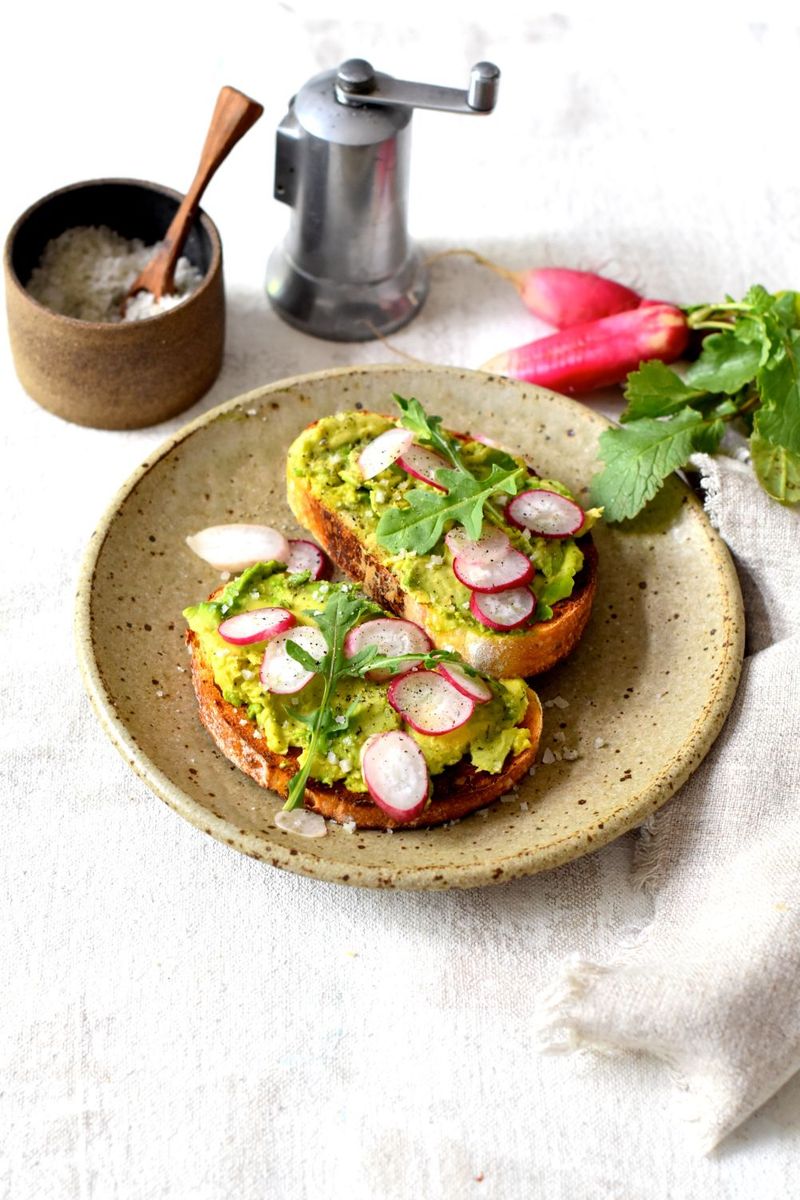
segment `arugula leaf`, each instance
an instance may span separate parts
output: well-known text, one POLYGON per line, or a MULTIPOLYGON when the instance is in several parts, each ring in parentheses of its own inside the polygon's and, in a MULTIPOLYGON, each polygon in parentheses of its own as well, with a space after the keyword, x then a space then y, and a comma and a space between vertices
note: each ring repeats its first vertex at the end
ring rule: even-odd
POLYGON ((619 419, 624 423, 647 417, 657 417, 671 415, 705 393, 686 385, 676 373, 658 360, 642 363, 639 369, 628 376, 625 394, 629 404, 619 419))
POLYGON ((406 551, 421 554, 428 552, 442 536, 446 522, 454 520, 463 524, 469 537, 476 539, 480 536, 486 502, 494 495, 501 493, 516 495, 525 473, 523 467, 503 468, 493 463, 488 475, 482 480, 453 469, 442 469, 437 472, 437 480, 447 488, 446 493, 417 488, 407 494, 408 508, 389 508, 381 515, 376 532, 377 542, 391 553, 406 551))
POLYGON ((427 414, 417 398, 406 399, 395 392, 392 398, 401 410, 401 425, 413 433, 422 442, 443 454, 454 467, 463 472, 469 473, 460 456, 457 441, 443 430, 441 417, 427 414))
POLYGON ((709 392, 719 392, 732 395, 738 392, 754 377, 762 362, 763 340, 743 340, 738 336, 738 323, 733 329, 706 337, 699 359, 686 371, 684 378, 687 386, 709 392))
POLYGON ((608 429, 600 437, 600 457, 605 461, 605 469, 592 480, 592 503, 604 506, 606 518, 615 521, 633 517, 658 491, 669 474, 686 464, 695 446, 698 432, 705 424, 702 414, 688 408, 664 420, 642 418, 623 427, 608 429))
POLYGON ((306 669, 315 673, 319 672, 321 663, 314 659, 300 644, 290 640, 286 644, 286 650, 288 655, 306 669))
POLYGON ((362 616, 382 612, 380 608, 356 592, 351 592, 343 584, 330 594, 323 609, 312 614, 325 637, 328 648, 319 663, 295 642, 287 641, 287 653, 307 669, 320 673, 325 680, 320 707, 310 717, 311 737, 300 769, 290 780, 284 810, 291 810, 302 803, 310 771, 317 752, 326 752, 330 738, 341 731, 331 711, 330 700, 337 683, 346 671, 346 661, 343 648, 346 635, 362 616))
POLYGON ((750 440, 750 449, 754 471, 761 485, 770 496, 781 503, 787 504, 800 502, 800 455, 780 445, 775 445, 760 433, 761 416, 759 412, 756 419, 756 426, 750 440))

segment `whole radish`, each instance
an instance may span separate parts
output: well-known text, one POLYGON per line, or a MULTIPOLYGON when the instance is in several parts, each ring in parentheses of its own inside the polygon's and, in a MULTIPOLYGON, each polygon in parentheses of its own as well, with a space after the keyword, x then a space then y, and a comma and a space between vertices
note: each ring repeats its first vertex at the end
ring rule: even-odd
POLYGON ((521 297, 527 308, 539 318, 560 330, 636 308, 642 299, 635 291, 617 282, 594 273, 564 268, 539 268, 518 273, 518 286, 521 297))
POLYGON ((642 300, 639 294, 632 289, 606 277, 590 272, 558 267, 545 267, 516 271, 505 268, 470 249, 456 249, 442 252, 428 261, 455 255, 466 255, 508 281, 517 289, 524 304, 537 317, 560 330, 636 308, 642 300))
POLYGON ((679 358, 687 346, 689 331, 685 316, 679 309, 667 304, 652 304, 579 325, 497 355, 482 366, 483 370, 538 384, 569 394, 578 394, 621 382, 644 361, 657 358, 667 363, 679 358))

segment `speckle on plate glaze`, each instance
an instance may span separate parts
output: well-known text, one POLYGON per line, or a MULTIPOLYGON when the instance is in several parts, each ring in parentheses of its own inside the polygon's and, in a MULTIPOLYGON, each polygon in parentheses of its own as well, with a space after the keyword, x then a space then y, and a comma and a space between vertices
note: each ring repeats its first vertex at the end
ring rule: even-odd
POLYGON ((303 536, 287 508, 284 491, 285 451, 308 422, 348 406, 389 411, 391 392, 417 396, 454 429, 472 428, 518 448, 541 472, 580 490, 596 470, 596 440, 608 422, 576 401, 509 379, 450 368, 390 366, 329 370, 260 388, 199 418, 172 438, 122 487, 90 542, 81 575, 76 620, 80 664, 87 692, 106 731, 125 758, 157 794, 202 831, 260 861, 327 881, 382 888, 442 889, 495 883, 551 868, 594 850, 637 825, 669 799, 707 753, 731 705, 741 666, 744 624, 738 582, 729 554, 688 487, 673 477, 647 512, 623 528, 600 525, 594 533, 600 559, 598 596, 585 636, 569 660, 533 681, 547 707, 541 746, 571 751, 523 778, 511 806, 497 801, 485 813, 436 830, 352 835, 337 825, 317 842, 275 829, 276 798, 243 775, 218 752, 200 723, 182 641, 182 608, 213 591, 219 579, 182 544, 185 534, 204 524, 238 521, 269 522, 290 537, 303 536), (166 696, 155 702, 153 678, 171 680, 166 696), (153 557, 151 535, 165 554, 153 557))

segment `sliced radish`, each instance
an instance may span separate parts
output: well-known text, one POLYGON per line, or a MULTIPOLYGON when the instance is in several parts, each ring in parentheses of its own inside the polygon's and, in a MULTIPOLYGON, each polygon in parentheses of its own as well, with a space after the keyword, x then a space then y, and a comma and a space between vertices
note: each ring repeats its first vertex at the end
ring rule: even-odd
POLYGON ((316 673, 307 669, 289 655, 285 645, 290 640, 296 643, 318 661, 327 651, 327 643, 322 633, 312 626, 302 626, 277 635, 269 643, 265 651, 260 673, 260 681, 266 689, 275 694, 292 694, 298 692, 313 678, 316 673))
POLYGON ((471 558, 466 555, 457 555, 453 562, 453 571, 458 580, 473 591, 485 593, 495 593, 518 587, 528 582, 534 576, 534 566, 528 557, 515 549, 509 549, 493 559, 479 560, 471 558))
POLYGON ((471 436, 474 441, 494 449, 502 450, 505 452, 510 453, 504 446, 486 434, 480 433, 475 433, 471 436))
POLYGON ((445 535, 445 543, 453 555, 480 561, 491 560, 511 548, 510 540, 504 532, 495 526, 485 525, 478 539, 471 539, 462 525, 456 525, 445 535))
POLYGON ((532 617, 536 604, 536 598, 528 587, 521 587, 492 594, 473 592, 470 599, 470 611, 479 622, 491 629, 499 631, 506 631, 517 628, 527 623, 532 617))
POLYGON ((219 570, 240 571, 259 562, 273 561, 286 562, 290 554, 289 542, 280 532, 268 526, 252 524, 229 524, 210 527, 186 538, 186 543, 193 552, 219 570))
MULTIPOLYGON (((382 655, 391 656, 412 653, 424 654, 432 649, 432 642, 423 629, 415 623, 402 619, 378 618, 354 627, 347 635, 344 642, 344 654, 349 658, 368 646, 374 645, 382 655)), ((377 669, 366 673, 366 677, 373 681, 382 682, 390 678, 396 673, 386 669, 377 669)), ((405 670, 412 670, 419 664, 419 660, 409 660, 405 666, 405 670)))
POLYGON ((443 662, 439 664, 438 670, 458 691, 478 704, 486 703, 491 700, 493 694, 490 687, 481 679, 471 676, 461 667, 455 663, 443 662))
POLYGON ((327 835, 327 828, 325 820, 321 814, 309 811, 302 808, 297 808, 292 810, 278 810, 274 816, 274 823, 276 827, 284 831, 298 836, 314 838, 327 835))
POLYGON ((458 690, 441 675, 429 670, 408 673, 396 679, 390 686, 387 693, 387 701, 417 732, 433 736, 439 736, 452 732, 468 721, 474 710, 475 702, 458 690))
POLYGON ((584 512, 578 504, 555 492, 542 489, 535 489, 520 493, 512 499, 505 512, 511 522, 519 527, 528 529, 538 536, 549 538, 559 538, 573 535, 578 532, 584 522, 584 512))
POLYGON ((367 445, 361 452, 357 460, 359 468, 365 481, 371 479, 393 464, 413 444, 413 433, 400 427, 393 427, 385 431, 367 445))
POLYGON ((373 735, 363 746, 361 756, 362 773, 369 792, 378 807, 397 820, 410 820, 421 814, 426 805, 430 782, 426 760, 418 745, 407 733, 395 730, 373 735))
POLYGON ((264 640, 291 629, 296 623, 296 619, 290 611, 281 607, 265 607, 240 613, 223 621, 218 628, 218 632, 222 638, 233 645, 245 645, 264 640))
POLYGON ((313 543, 304 539, 289 539, 290 552, 287 562, 287 572, 292 573, 311 572, 311 579, 315 581, 329 577, 331 571, 331 564, 321 549, 313 543))
POLYGON ((446 487, 436 481, 436 472, 441 469, 451 467, 446 459, 431 449, 413 443, 397 460, 399 466, 410 475, 423 481, 440 491, 447 491, 446 487))

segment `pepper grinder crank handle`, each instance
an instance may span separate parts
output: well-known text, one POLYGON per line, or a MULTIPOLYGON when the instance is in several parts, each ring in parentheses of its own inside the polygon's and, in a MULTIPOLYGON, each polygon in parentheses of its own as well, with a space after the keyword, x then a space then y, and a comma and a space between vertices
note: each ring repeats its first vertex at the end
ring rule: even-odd
POLYGON ((335 70, 314 76, 298 91, 277 131, 274 196, 294 209, 285 241, 274 250, 268 265, 267 288, 272 306, 287 323, 312 335, 338 341, 363 341, 395 331, 410 321, 424 302, 429 284, 422 256, 407 234, 407 212, 410 124, 415 107, 465 114, 488 114, 495 107, 500 71, 487 61, 473 66, 467 91, 402 80, 375 71, 364 59, 350 59, 335 70))

